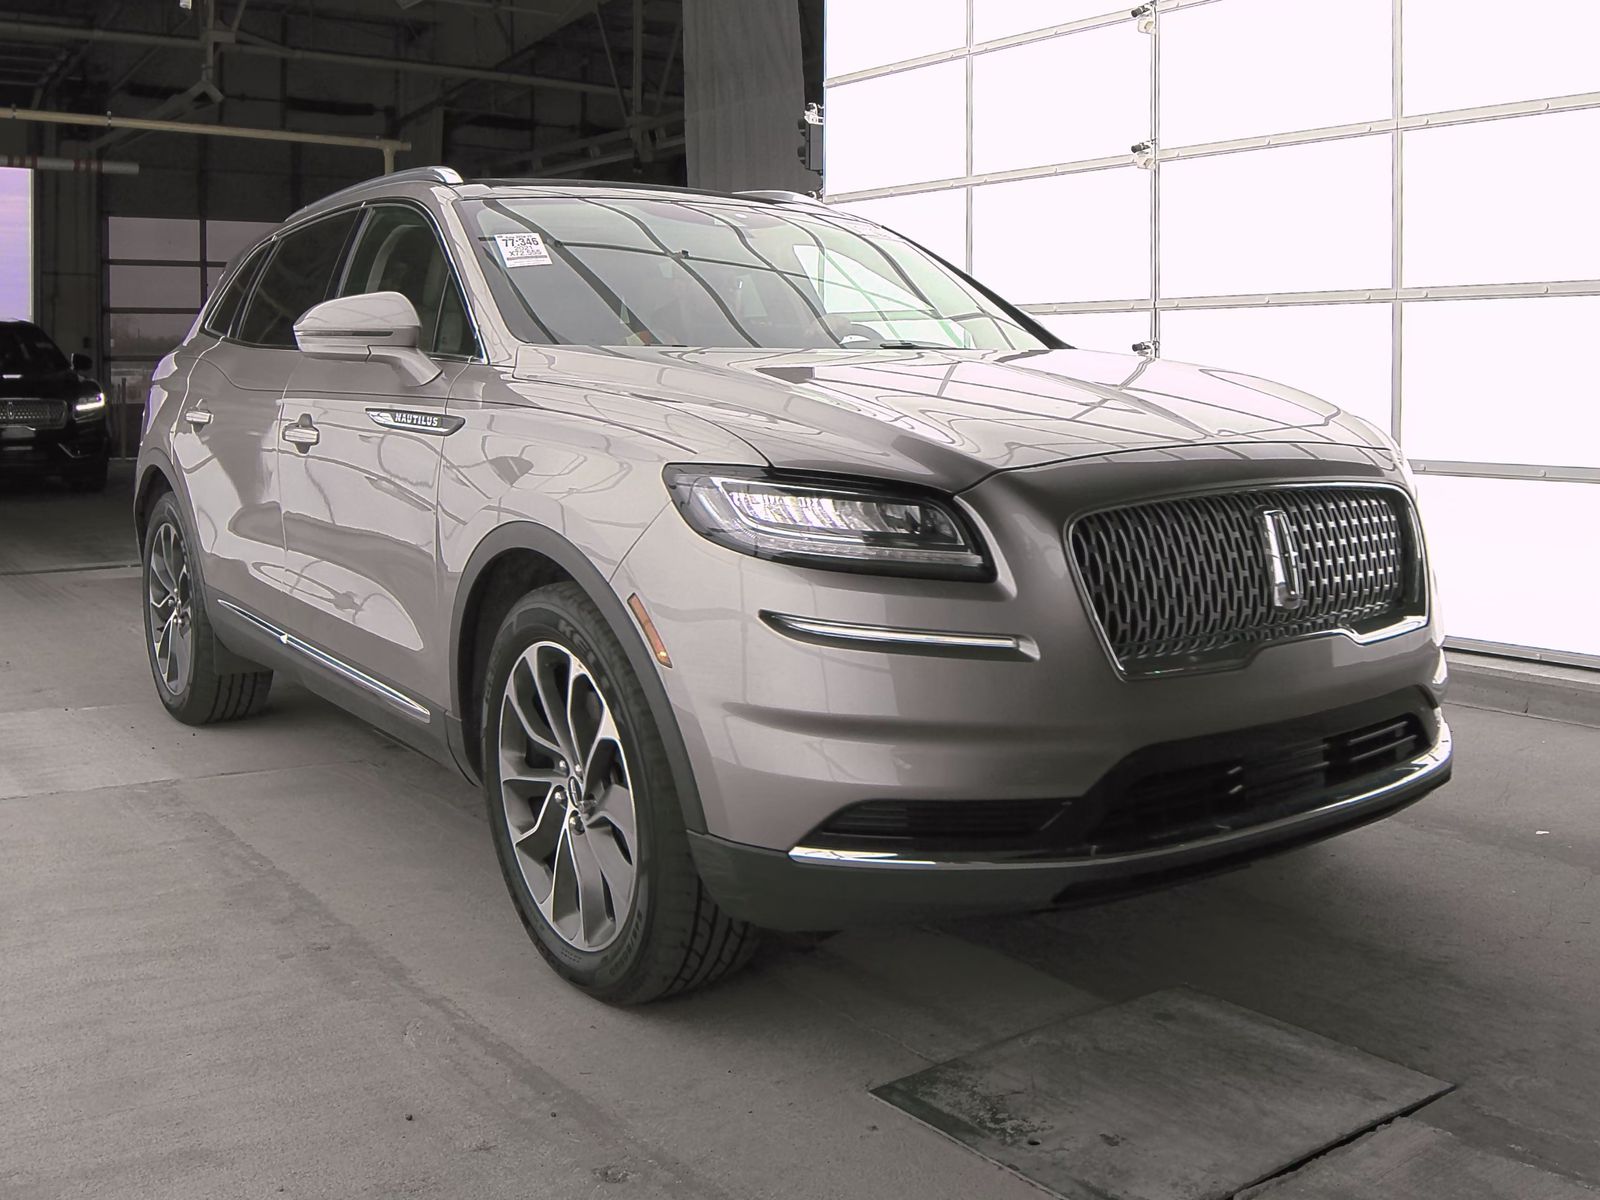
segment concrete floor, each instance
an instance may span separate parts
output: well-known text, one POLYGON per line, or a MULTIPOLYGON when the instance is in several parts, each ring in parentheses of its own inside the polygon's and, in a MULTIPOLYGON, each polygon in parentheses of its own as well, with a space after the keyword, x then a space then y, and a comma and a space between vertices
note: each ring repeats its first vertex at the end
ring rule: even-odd
POLYGON ((1032 1187, 872 1098, 867 1089, 1033 1026, 1168 987, 1188 986, 1458 1085, 1411 1118, 1452 1146, 1600 1182, 1600 890, 1590 887, 1600 855, 1600 730, 1464 707, 1453 709, 1459 754, 1456 782, 1398 818, 1223 878, 1101 908, 909 930, 846 933, 812 948, 776 943, 744 974, 704 994, 631 1012, 594 1005, 555 980, 532 949, 504 896, 477 794, 462 781, 291 686, 256 721, 197 732, 171 722, 153 695, 141 639, 127 495, 12 487, 0 492, 0 1197, 422 1196, 427 1197, 1033 1197, 1032 1187))

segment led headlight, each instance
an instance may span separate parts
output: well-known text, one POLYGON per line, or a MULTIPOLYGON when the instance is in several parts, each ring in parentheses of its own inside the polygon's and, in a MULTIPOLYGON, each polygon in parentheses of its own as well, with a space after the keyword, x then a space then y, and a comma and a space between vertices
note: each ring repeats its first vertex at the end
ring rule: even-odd
POLYGON ((679 510, 694 529, 714 542, 756 557, 828 569, 932 578, 983 580, 993 577, 993 569, 975 532, 950 501, 922 491, 891 484, 766 471, 744 467, 712 468, 669 466, 664 476, 679 510))
POLYGON ((74 413, 78 416, 85 416, 103 410, 106 406, 106 398, 102 391, 77 399, 74 404, 74 413))

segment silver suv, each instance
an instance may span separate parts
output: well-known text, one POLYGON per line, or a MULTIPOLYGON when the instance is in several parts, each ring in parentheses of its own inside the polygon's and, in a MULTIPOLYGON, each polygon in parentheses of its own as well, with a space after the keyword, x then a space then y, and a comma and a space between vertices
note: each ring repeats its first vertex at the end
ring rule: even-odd
POLYGON ((601 999, 633 1003, 706 983, 746 960, 760 928, 801 930, 1068 903, 1218 870, 1389 814, 1447 780, 1451 745, 1439 708, 1445 673, 1412 487, 1396 446, 1373 426, 1293 389, 1235 373, 1070 347, 964 274, 897 235, 799 196, 462 178, 434 167, 367 182, 305 208, 242 258, 156 376, 146 412, 135 509, 145 564, 147 641, 158 695, 177 720, 202 724, 256 713, 279 671, 482 784, 498 856, 519 915, 554 970, 601 999))

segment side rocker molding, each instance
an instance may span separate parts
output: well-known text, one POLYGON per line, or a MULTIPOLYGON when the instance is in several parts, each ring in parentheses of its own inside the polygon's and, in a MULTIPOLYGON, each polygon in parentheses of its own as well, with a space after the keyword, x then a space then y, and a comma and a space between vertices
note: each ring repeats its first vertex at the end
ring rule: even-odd
POLYGON ((634 670, 661 735, 666 755, 672 768, 686 827, 692 832, 706 832, 703 809, 685 744, 674 710, 659 677, 657 665, 633 619, 608 582, 579 549, 555 531, 532 522, 518 521, 498 526, 477 545, 461 575, 452 610, 450 675, 451 693, 447 725, 451 747, 465 773, 471 777, 463 718, 466 700, 461 693, 460 669, 465 608, 478 579, 493 560, 507 551, 526 550, 545 556, 566 572, 592 599, 618 638, 634 670))

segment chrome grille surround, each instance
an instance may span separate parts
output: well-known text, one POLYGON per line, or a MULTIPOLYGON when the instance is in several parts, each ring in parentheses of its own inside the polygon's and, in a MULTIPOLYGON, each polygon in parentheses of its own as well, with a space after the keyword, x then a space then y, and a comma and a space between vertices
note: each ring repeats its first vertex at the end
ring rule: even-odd
POLYGON ((1088 513, 1074 520, 1066 532, 1069 554, 1086 601, 1113 662, 1125 676, 1145 676, 1239 667, 1264 646, 1336 632, 1367 642, 1422 627, 1427 619, 1423 542, 1412 502, 1403 488, 1384 484, 1317 483, 1240 488, 1138 502, 1088 513), (1274 510, 1281 512, 1294 541, 1303 578, 1303 601, 1293 608, 1274 605, 1274 567, 1262 518, 1274 510))
POLYGON ((66 401, 24 398, 0 398, 0 427, 13 427, 22 426, 40 429, 58 429, 64 427, 66 420, 66 401))

